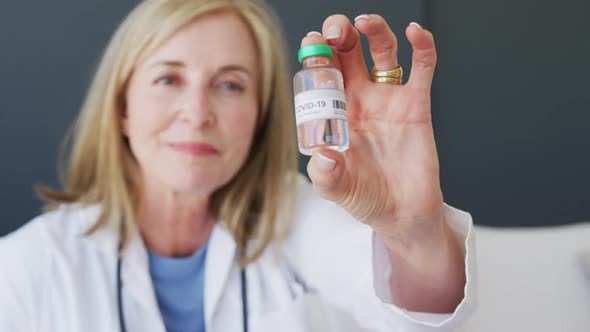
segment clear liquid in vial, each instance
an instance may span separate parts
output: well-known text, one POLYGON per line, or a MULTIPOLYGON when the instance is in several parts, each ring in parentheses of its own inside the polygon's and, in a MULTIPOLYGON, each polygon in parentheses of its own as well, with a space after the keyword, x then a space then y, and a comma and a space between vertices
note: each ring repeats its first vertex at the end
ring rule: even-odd
POLYGON ((313 151, 319 148, 328 148, 340 151, 345 151, 349 145, 348 125, 347 125, 343 78, 341 72, 337 69, 329 66, 331 61, 330 57, 319 56, 303 59, 304 68, 294 76, 294 88, 297 126, 298 146, 301 153, 305 155, 312 155, 313 151))

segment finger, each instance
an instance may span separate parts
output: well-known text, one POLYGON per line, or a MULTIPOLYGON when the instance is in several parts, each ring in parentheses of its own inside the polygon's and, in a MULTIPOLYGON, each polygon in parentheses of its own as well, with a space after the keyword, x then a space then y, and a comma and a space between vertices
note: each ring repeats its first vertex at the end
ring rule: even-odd
POLYGON ((407 85, 429 90, 432 84, 437 58, 435 45, 433 35, 416 23, 411 23, 406 29, 406 35, 413 48, 411 73, 407 85))
POLYGON ((321 33, 316 31, 311 31, 302 39, 301 44, 301 48, 314 44, 327 44, 326 40, 323 38, 321 33))
MULTIPOLYGON (((327 42, 323 37, 321 33, 316 31, 311 31, 302 39, 300 48, 301 47, 302 48, 309 45, 318 44, 327 44, 327 42)), ((341 67, 337 56, 334 56, 332 60, 332 66, 341 70, 341 67)))
POLYGON ((363 33, 367 37, 371 55, 374 65, 377 70, 390 70, 395 69, 398 65, 398 60, 397 56, 398 46, 397 39, 385 20, 380 15, 369 15, 363 14, 355 18, 355 26, 359 32, 363 33))
POLYGON ((323 150, 315 152, 309 162, 307 168, 308 174, 312 181, 315 190, 324 198, 335 202, 339 201, 346 191, 348 178, 346 177, 344 163, 343 155, 336 151, 328 149, 323 149, 323 150))
POLYGON ((327 41, 334 49, 339 59, 342 73, 345 81, 345 85, 349 86, 354 85, 361 81, 359 78, 363 78, 368 79, 368 73, 366 68, 361 46, 360 36, 358 32, 345 15, 332 15, 325 20, 322 29, 324 37, 327 41))

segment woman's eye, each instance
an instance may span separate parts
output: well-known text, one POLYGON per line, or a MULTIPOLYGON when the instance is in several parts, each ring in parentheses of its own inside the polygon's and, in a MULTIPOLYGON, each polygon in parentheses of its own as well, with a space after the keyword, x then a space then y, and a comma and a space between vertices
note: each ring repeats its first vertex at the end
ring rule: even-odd
POLYGON ((221 88, 228 91, 233 92, 242 92, 244 89, 240 84, 229 81, 226 81, 221 83, 221 88))
POLYGON ((158 79, 154 82, 154 84, 159 85, 171 86, 177 84, 177 79, 171 76, 165 76, 158 79))

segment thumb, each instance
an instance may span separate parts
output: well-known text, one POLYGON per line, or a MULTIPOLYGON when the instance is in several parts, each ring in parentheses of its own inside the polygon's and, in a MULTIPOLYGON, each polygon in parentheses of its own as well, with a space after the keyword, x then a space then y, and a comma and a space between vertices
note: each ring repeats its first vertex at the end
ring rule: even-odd
POLYGON ((342 154, 334 150, 325 149, 314 152, 308 164, 307 168, 308 174, 312 181, 314 188, 319 194, 323 198, 339 203, 345 196, 348 185, 348 175, 345 171, 345 162, 342 154))

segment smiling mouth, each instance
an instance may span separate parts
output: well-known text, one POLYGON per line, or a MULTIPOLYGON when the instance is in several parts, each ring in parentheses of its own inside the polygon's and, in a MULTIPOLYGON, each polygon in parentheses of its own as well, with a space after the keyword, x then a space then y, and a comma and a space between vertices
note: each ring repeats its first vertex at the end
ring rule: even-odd
POLYGON ((202 157, 211 156, 219 154, 219 151, 211 145, 206 143, 192 142, 179 142, 177 143, 170 143, 169 146, 174 150, 186 154, 197 157, 202 157))

